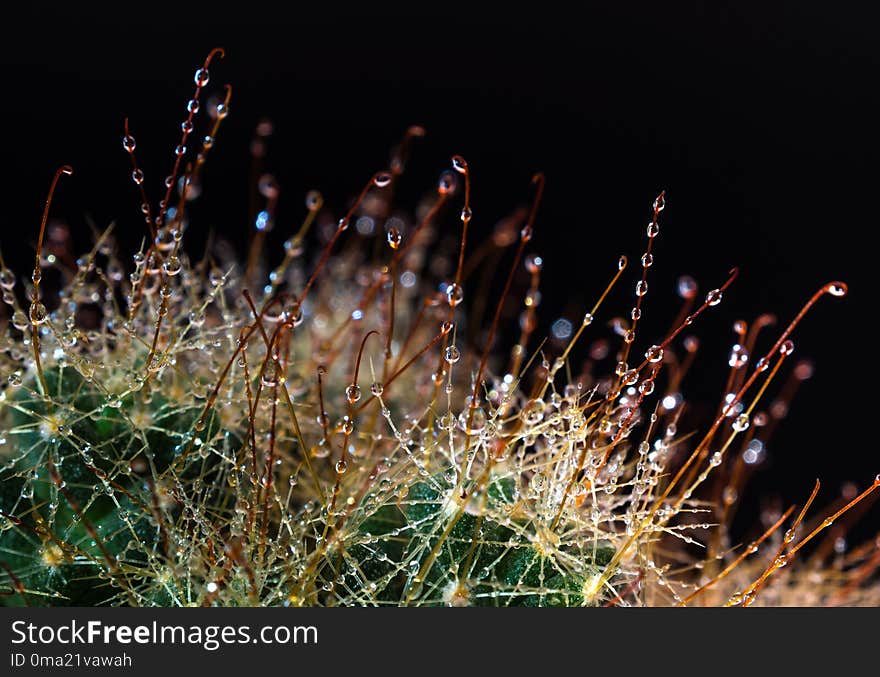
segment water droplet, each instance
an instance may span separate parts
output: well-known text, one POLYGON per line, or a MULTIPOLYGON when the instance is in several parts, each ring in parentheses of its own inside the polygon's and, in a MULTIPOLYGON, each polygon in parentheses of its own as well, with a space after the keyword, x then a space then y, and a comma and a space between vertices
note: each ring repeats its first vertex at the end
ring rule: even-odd
POLYGON ((649 253, 645 253, 641 258, 641 261, 644 268, 650 267, 653 263, 653 255, 649 253))
POLYGON ((351 435, 354 429, 354 425, 351 419, 347 415, 343 417, 341 425, 342 432, 347 435, 351 435))
POLYGON ((788 339, 782 343, 779 349, 780 354, 785 355, 789 355, 793 352, 794 348, 794 344, 792 340, 788 339))
POLYGON ((709 306, 715 306, 719 304, 722 299, 722 293, 720 289, 714 289, 706 294, 705 302, 709 306))
POLYGON ((654 200, 653 204, 653 208, 658 212, 662 211, 665 207, 666 203, 665 196, 665 190, 654 200))
POLYGON ((312 190, 306 194, 305 203, 306 206, 309 211, 315 211, 321 206, 322 202, 322 196, 318 191, 312 190))
POLYGON ((465 432, 469 434, 473 434, 481 432, 486 426, 487 420, 485 412, 481 407, 470 407, 461 412, 458 419, 459 427, 465 432))
POLYGON ((452 283, 446 288, 446 294, 448 303, 452 308, 458 305, 463 301, 464 293, 462 287, 456 283, 452 283))
POLYGON ((360 387, 356 384, 352 384, 347 387, 345 391, 346 397, 349 403, 353 404, 361 399, 361 391, 360 387))
POLYGON ((189 320, 191 324, 195 327, 201 327, 205 323, 206 319, 206 315, 204 311, 205 310, 197 309, 189 312, 189 320))
POLYGON ((163 265, 163 270, 167 275, 171 276, 175 276, 180 273, 182 267, 179 258, 176 256, 171 256, 163 265))
POLYGON ((653 221, 648 224, 647 229, 647 234, 648 238, 652 238, 656 237, 659 233, 659 225, 653 221))
POLYGON ((660 362, 664 356, 664 352, 663 348, 657 345, 653 345, 645 352, 645 357, 649 362, 654 363, 660 362))
POLYGON ((685 275, 680 277, 679 278, 677 284, 677 291, 680 297, 686 299, 690 299, 694 298, 697 292, 697 284, 693 277, 685 275))
POLYGON ((278 364, 274 362, 267 366, 262 375, 261 380, 263 386, 272 388, 278 384, 278 364))
POLYGON ((541 472, 536 472, 532 477, 528 486, 535 491, 538 492, 542 491, 547 485, 547 479, 545 475, 541 472))
POLYGON ((649 378, 643 381, 638 387, 639 392, 644 396, 647 396, 653 393, 654 389, 654 379, 649 378))
POLYGON ((130 153, 134 151, 136 147, 136 142, 134 137, 130 135, 125 135, 123 138, 123 147, 126 151, 130 153))
POLYGON ((303 248, 301 240, 295 237, 292 237, 285 241, 284 244, 285 254, 289 257, 293 258, 302 254, 303 248))
POLYGON ((447 195, 455 191, 456 183, 454 175, 448 171, 444 171, 441 175, 438 181, 437 191, 442 195, 447 195))
POLYGON ((144 175, 143 171, 137 168, 132 171, 131 177, 134 183, 140 185, 144 180, 144 175))
POLYGON ((847 291, 847 286, 846 284, 838 282, 828 284, 826 287, 827 292, 834 296, 838 297, 842 297, 846 295, 847 291))
POLYGON ((746 413, 741 414, 733 421, 732 426, 734 430, 738 432, 742 432, 746 430, 749 426, 749 417, 746 413))
POLYGON ((323 439, 316 445, 310 449, 310 456, 317 458, 325 458, 330 454, 330 450, 323 439))
POLYGON ((335 470, 337 474, 341 475, 345 473, 347 469, 347 463, 344 459, 340 459, 335 465, 335 470))
POLYGON ((6 290, 10 290, 15 286, 16 280, 15 276, 9 269, 3 268, 0 272, 0 287, 6 290))
POLYGON ((9 385, 13 387, 17 387, 21 386, 22 382, 22 378, 21 373, 16 371, 10 374, 8 378, 9 385))
POLYGON ((260 176, 258 182, 258 190, 260 194, 268 199, 272 199, 277 198, 280 192, 279 186, 275 178, 272 174, 267 173, 260 176))
POLYGON ((592 314, 588 312, 584 315, 582 322, 582 326, 587 326, 591 324, 593 322, 594 318, 592 314))
POLYGON ((731 486, 727 486, 723 489, 722 496, 723 502, 727 505, 731 505, 738 499, 738 494, 735 488, 731 486))
POLYGON ((384 385, 380 382, 373 382, 370 387, 370 391, 374 396, 378 397, 382 395, 384 391, 384 385))
POLYGON ((194 81, 197 86, 202 87, 208 84, 210 77, 208 69, 204 68, 199 68, 195 73, 194 77, 194 81))
POLYGON ((373 182, 375 186, 380 188, 388 186, 391 182, 392 178, 391 174, 387 172, 380 172, 374 176, 373 182))
POLYGON ((730 367, 737 369, 741 368, 748 362, 749 356, 745 348, 739 344, 735 344, 732 348, 728 363, 730 367))
POLYGON ((531 254, 526 257, 524 264, 525 268, 530 274, 534 274, 539 272, 543 266, 543 260, 541 256, 535 254, 531 254))
POLYGON ((447 431, 453 429, 455 422, 455 417, 451 412, 447 412, 438 419, 438 426, 441 430, 445 430, 447 431))
POLYGON ((453 168, 458 172, 463 174, 467 172, 468 167, 467 163, 465 159, 459 155, 455 155, 452 159, 453 168))
POLYGON ((387 236, 387 241, 389 245, 393 250, 397 250, 401 244, 402 236, 400 232, 396 227, 392 226, 388 231, 387 236))
POLYGON ((445 335, 450 333, 454 327, 453 323, 448 321, 444 321, 441 326, 441 333, 445 335))
POLYGON ((541 422, 544 418, 544 412, 547 404, 542 399, 538 398, 538 399, 531 400, 526 404, 521 413, 521 418, 527 425, 534 426, 541 422))
POLYGON ((36 325, 43 324, 47 318, 47 311, 44 305, 39 302, 33 302, 30 307, 30 312, 29 312, 31 324, 36 325))
POLYGON ((451 345, 446 348, 444 356, 445 359, 448 363, 452 364, 460 360, 461 354, 459 350, 455 345, 451 345))

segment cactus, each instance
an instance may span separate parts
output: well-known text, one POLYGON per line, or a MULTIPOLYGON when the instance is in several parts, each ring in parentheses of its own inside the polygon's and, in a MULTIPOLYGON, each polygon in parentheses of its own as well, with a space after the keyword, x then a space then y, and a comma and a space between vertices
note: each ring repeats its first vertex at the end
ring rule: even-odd
MULTIPOLYGON (((223 50, 214 50, 199 70, 160 208, 151 207, 127 120, 123 140, 150 237, 129 263, 119 257, 110 228, 70 270, 42 251, 52 194, 66 167, 56 174, 44 212, 32 281, 21 294, 17 277, 0 258, 0 284, 8 316, 0 344, 0 366, 8 377, 0 394, 0 597, 6 605, 423 605, 554 606, 696 604, 876 604, 879 595, 870 549, 857 549, 838 567, 817 556, 801 564, 794 554, 880 486, 880 476, 804 535, 798 533, 816 491, 800 510, 765 516, 765 531, 746 549, 728 541, 737 492, 764 452, 762 394, 786 368, 794 347, 790 337, 804 312, 825 295, 844 296, 840 281, 823 285, 759 361, 742 322, 730 363, 731 390, 701 438, 678 433, 686 366, 697 342, 681 334, 720 303, 738 270, 700 300, 691 279, 681 279, 682 321, 638 355, 635 343, 666 194, 654 200, 629 321, 618 322, 619 350, 608 368, 607 340, 596 340, 584 371, 571 358, 597 326, 606 294, 627 272, 625 257, 596 286, 597 301, 579 322, 559 322, 545 344, 535 337, 542 259, 528 252, 545 180, 536 174, 532 208, 502 221, 484 247, 513 258, 488 319, 469 319, 488 330, 483 347, 467 345, 466 288, 483 307, 491 296, 472 279, 481 258, 471 250, 470 166, 458 155, 410 220, 388 219, 391 196, 419 127, 409 129, 386 169, 372 176, 342 218, 332 223, 319 193, 307 194, 304 221, 277 252, 266 246, 279 190, 268 175, 259 182, 266 203, 255 219, 251 250, 241 262, 218 244, 197 262, 187 255, 188 203, 201 195, 201 170, 229 108, 230 90, 213 106, 205 140, 192 160, 187 153, 212 62, 223 50), (510 332, 504 301, 522 292, 517 277, 524 267, 528 282, 509 357, 492 348, 500 332, 510 332), (41 271, 57 267, 63 284, 47 292, 41 271), (460 224, 451 243, 440 235, 450 222, 460 224), (713 490, 708 476, 725 478, 713 490)), ((791 378, 805 380, 808 369, 801 363, 791 378)))

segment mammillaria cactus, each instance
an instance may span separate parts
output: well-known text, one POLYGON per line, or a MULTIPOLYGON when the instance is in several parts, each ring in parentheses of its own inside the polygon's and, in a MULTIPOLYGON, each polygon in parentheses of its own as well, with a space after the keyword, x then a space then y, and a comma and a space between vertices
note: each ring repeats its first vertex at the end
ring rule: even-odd
POLYGON ((807 560, 794 555, 880 486, 880 476, 809 525, 819 483, 804 505, 764 516, 765 526, 750 544, 731 543, 729 529, 739 492, 763 452, 768 415, 759 407, 769 383, 791 371, 792 383, 810 376, 806 363, 789 369, 796 326, 817 300, 847 293, 843 282, 825 283, 763 352, 757 348, 766 319, 736 323, 729 376, 715 415, 697 434, 678 431, 696 339, 683 335, 718 305, 740 271, 731 270, 704 296, 689 277, 678 284, 683 308, 667 334, 646 342, 638 335, 666 194, 658 195, 648 213, 647 246, 637 265, 612 261, 602 279, 590 277, 597 300, 577 322, 561 321, 543 343, 535 330, 543 259, 528 250, 533 230, 539 228, 544 176, 534 176, 532 208, 505 219, 475 251, 469 164, 456 154, 410 221, 389 217, 391 201, 418 127, 409 128, 388 166, 369 178, 340 220, 329 223, 321 195, 308 192, 303 221, 278 252, 267 252, 265 234, 274 227, 278 191, 269 175, 259 179, 264 205, 256 217, 251 249, 241 261, 225 246, 209 246, 198 261, 187 252, 188 204, 201 194, 201 173, 230 104, 230 88, 210 107, 202 102, 215 49, 198 71, 158 210, 150 203, 128 120, 123 140, 145 220, 145 243, 130 260, 117 252, 111 227, 73 264, 46 252, 45 239, 53 194, 68 166, 56 172, 44 211, 31 283, 24 290, 6 262, 0 261, 5 308, 0 364, 8 379, 0 395, 0 581, 6 605, 417 605, 562 606, 878 604, 876 545, 835 554, 821 541, 807 560), (634 305, 612 334, 587 346, 610 288, 624 282, 635 267, 634 305), (475 281, 486 251, 513 251, 510 269, 497 271, 497 298, 475 281), (188 149, 205 107, 211 116, 196 154, 188 149), (518 325, 503 315, 506 300, 523 297, 518 325), (466 340, 467 324, 485 327, 481 346, 466 340), (513 346, 509 356, 495 347, 501 332, 513 346), (59 282, 49 290, 41 278, 48 268, 59 282), (486 312, 468 315, 471 295, 486 312), (514 283, 525 268, 527 288, 514 283), (453 247, 440 236, 454 230, 453 247))

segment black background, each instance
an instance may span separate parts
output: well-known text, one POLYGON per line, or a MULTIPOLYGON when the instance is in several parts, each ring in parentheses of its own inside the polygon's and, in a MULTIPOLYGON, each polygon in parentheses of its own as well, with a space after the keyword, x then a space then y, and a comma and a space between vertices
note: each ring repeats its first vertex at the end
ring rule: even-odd
MULTIPOLYGON (((128 3, 103 11, 41 5, 29 15, 6 14, 0 51, 3 74, 0 247, 21 272, 28 271, 46 188, 57 165, 70 162, 77 172, 58 191, 54 213, 87 234, 86 213, 102 226, 116 219, 123 243, 138 244, 144 229, 121 141, 123 117, 129 116, 154 202, 171 162, 194 70, 213 46, 224 46, 228 55, 213 65, 211 89, 229 81, 234 89, 231 111, 212 154, 196 220, 245 243, 248 231, 248 146, 256 122, 264 115, 276 123, 267 163, 283 187, 278 222, 292 225, 302 217, 305 190, 317 187, 339 209, 374 171, 386 165, 389 149, 410 123, 423 124, 429 135, 417 144, 400 197, 412 199, 431 186, 454 152, 466 156, 473 171, 474 228, 487 234, 498 218, 532 197, 528 181, 535 170, 546 172, 547 188, 532 247, 545 257, 543 317, 579 316, 604 285, 621 252, 638 261, 654 195, 668 190, 646 304, 643 343, 666 329, 676 311, 675 278, 685 272, 699 279, 703 291, 722 283, 731 265, 741 266, 740 280, 695 331, 703 338, 703 358, 684 390, 697 398, 717 398, 723 386, 733 320, 771 311, 786 323, 813 292, 832 278, 848 281, 852 293, 844 300, 823 298, 795 335, 797 356, 813 358, 817 368, 771 445, 772 456, 753 486, 754 495, 779 492, 786 501, 803 501, 817 476, 826 483, 819 500, 836 497, 845 479, 866 487, 880 469, 876 440, 876 335, 870 323, 876 304, 876 166, 879 53, 873 17, 840 6, 803 3, 584 3, 579 13, 538 2, 527 9, 476 9, 459 1, 395 8, 386 3, 365 3, 356 9, 274 8, 265 3, 243 3, 232 16, 219 4, 160 5, 128 3)), ((626 314, 632 299, 633 276, 610 301, 618 314, 626 314)))

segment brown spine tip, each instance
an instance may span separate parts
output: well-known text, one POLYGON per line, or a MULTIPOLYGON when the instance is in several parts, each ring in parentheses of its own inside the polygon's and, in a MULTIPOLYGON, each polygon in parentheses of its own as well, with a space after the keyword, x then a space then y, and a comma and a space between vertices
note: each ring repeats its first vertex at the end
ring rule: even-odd
POLYGON ((225 57, 225 50, 221 47, 215 47, 207 56, 203 66, 206 70, 208 68, 212 60, 216 57, 221 59, 225 57))

